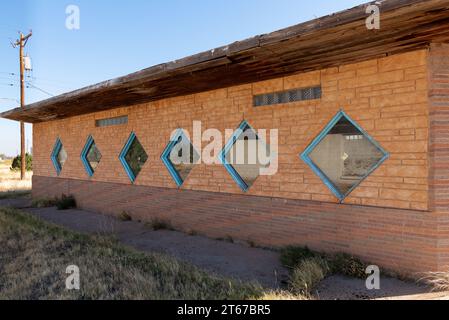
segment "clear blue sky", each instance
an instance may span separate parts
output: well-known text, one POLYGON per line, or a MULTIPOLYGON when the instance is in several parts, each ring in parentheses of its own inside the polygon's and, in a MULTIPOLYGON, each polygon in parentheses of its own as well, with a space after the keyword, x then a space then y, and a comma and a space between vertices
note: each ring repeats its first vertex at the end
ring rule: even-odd
MULTIPOLYGON (((26 48, 33 61, 32 81, 34 85, 54 95, 59 94, 115 77, 123 75, 157 64, 173 60, 259 34, 269 32, 361 4, 365 0, 317 0, 313 1, 297 0, 163 0, 82 0, 78 1, 48 0, 17 0, 3 2, 0 14, 0 112, 18 106, 14 100, 19 98, 18 78, 8 73, 18 73, 18 50, 11 47, 10 41, 17 38, 17 30, 25 32, 32 28, 34 34, 26 48), (65 10, 69 4, 79 5, 81 15, 80 31, 69 31, 65 26, 66 15, 65 10)), ((19 149, 19 124, 11 121, 0 120, 0 152, 15 156, 19 149)), ((36 89, 29 88, 26 93, 27 104, 50 97, 36 89)), ((27 126, 27 140, 31 143, 31 126, 27 126)))

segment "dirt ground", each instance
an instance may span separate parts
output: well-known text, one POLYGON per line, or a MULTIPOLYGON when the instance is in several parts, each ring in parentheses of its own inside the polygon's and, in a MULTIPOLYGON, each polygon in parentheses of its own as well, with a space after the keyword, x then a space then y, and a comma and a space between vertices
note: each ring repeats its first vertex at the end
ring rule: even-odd
POLYGON ((10 162, 0 162, 0 192, 14 191, 31 190, 31 182, 32 172, 27 172, 25 181, 20 180, 20 172, 14 172, 10 170, 10 162))
MULTIPOLYGON (((115 218, 81 210, 58 211, 54 208, 48 208, 38 209, 30 208, 30 199, 18 199, 0 200, 0 206, 9 206, 23 209, 45 220, 79 232, 90 234, 114 234, 122 243, 146 252, 163 252, 207 270, 226 276, 248 281, 256 281, 266 287, 275 289, 284 287, 288 278, 288 271, 279 263, 279 254, 275 251, 257 248, 252 248, 245 244, 232 243, 210 239, 200 236, 192 236, 174 231, 154 231, 139 222, 123 222, 115 218)), ((317 299, 328 300, 400 299, 413 300, 449 299, 449 294, 440 293, 434 294, 430 293, 428 288, 422 287, 414 283, 406 282, 390 278, 381 278, 381 290, 368 291, 365 286, 365 281, 341 276, 331 276, 321 282, 313 293, 317 299)))
POLYGON ((449 299, 449 293, 431 293, 428 288, 416 285, 415 283, 406 282, 392 278, 381 278, 380 283, 380 290, 367 290, 365 284, 365 280, 351 278, 344 276, 337 275, 329 277, 322 281, 316 289, 314 294, 318 299, 325 300, 430 300, 449 299))

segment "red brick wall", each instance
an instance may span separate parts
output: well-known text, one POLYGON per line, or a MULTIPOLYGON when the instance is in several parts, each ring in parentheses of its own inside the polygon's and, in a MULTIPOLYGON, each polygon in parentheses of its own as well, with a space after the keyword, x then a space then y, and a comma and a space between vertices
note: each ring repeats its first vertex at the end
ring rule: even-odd
MULTIPOLYGON (((260 176, 247 194, 261 196, 309 200, 337 203, 339 201, 308 166, 300 160, 299 156, 341 108, 355 120, 390 153, 391 157, 346 199, 344 203, 405 209, 428 210, 428 133, 427 52, 424 50, 303 74, 257 83, 208 92, 99 113, 34 125, 34 140, 35 174, 39 176, 57 176, 49 157, 58 135, 69 155, 61 175, 62 178, 89 179, 79 158, 88 135, 92 134, 103 156, 97 171, 90 181, 98 181, 131 184, 118 159, 119 154, 131 131, 135 132, 149 155, 149 159, 136 181, 136 185, 158 187, 177 188, 175 184, 159 157, 166 146, 172 131, 180 126, 192 132, 192 124, 194 120, 202 121, 203 129, 216 128, 224 133, 224 129, 235 129, 244 118, 256 129, 279 129, 279 172, 274 176, 260 176), (323 88, 323 99, 257 108, 252 107, 253 95, 290 89, 319 85, 323 88), (129 125, 104 128, 95 128, 95 120, 123 114, 129 114, 129 125)), ((202 164, 195 167, 181 189, 243 194, 222 165, 207 166, 202 164)))
POLYGON ((428 214, 418 211, 390 209, 299 200, 295 200, 221 193, 140 186, 132 186, 116 183, 93 182, 71 179, 63 179, 33 176, 33 197, 57 196, 64 192, 75 196, 81 208, 87 208, 101 213, 117 215, 124 211, 130 213, 134 220, 148 221, 155 217, 168 220, 178 229, 186 231, 195 231, 213 238, 230 236, 237 240, 254 242, 259 245, 271 247, 281 247, 287 245, 306 245, 313 249, 331 252, 345 252, 354 254, 365 260, 390 269, 406 272, 438 270, 437 251, 437 220, 428 214))
POLYGON ((430 194, 430 208, 434 213, 435 217, 438 221, 438 246, 440 250, 439 262, 441 266, 449 265, 449 44, 432 44, 430 51, 429 60, 428 64, 429 68, 429 116, 430 124, 429 149, 431 162, 429 178, 430 194))

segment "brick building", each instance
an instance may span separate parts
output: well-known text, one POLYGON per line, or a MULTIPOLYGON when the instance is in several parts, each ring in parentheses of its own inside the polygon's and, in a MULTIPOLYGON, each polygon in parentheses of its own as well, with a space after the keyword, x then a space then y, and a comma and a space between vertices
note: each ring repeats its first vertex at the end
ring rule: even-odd
POLYGON ((369 30, 366 25, 366 5, 172 62, 157 66, 126 76, 3 113, 2 117, 33 123, 34 147, 33 196, 39 198, 73 194, 81 208, 117 215, 125 211, 134 218, 145 221, 156 217, 169 220, 179 229, 196 231, 211 237, 230 237, 266 246, 305 245, 318 250, 347 252, 389 268, 405 271, 444 270, 449 264, 449 46, 449 2, 437 0, 390 0, 378 3, 381 13, 381 30, 369 30), (184 132, 193 132, 193 121, 201 121, 202 129, 216 128, 220 130, 241 128, 245 132, 260 129, 278 129, 277 174, 250 177, 251 172, 228 162, 227 153, 236 141, 223 137, 222 143, 230 148, 216 155, 225 163, 208 164, 198 161, 196 151, 191 165, 177 166, 170 161, 171 153, 184 132), (179 134, 173 139, 172 132, 177 129, 179 134))

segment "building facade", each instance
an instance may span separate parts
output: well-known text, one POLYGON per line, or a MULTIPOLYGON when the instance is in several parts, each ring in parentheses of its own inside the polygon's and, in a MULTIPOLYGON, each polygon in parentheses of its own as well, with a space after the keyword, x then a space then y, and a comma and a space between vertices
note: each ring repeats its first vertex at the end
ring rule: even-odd
MULTIPOLYGON (((449 266, 449 90, 449 45, 442 43, 428 43, 426 47, 412 48, 373 58, 365 57, 359 61, 336 63, 332 66, 291 73, 261 81, 254 81, 144 102, 115 106, 110 109, 67 116, 55 120, 33 121, 34 155, 33 198, 74 195, 80 208, 113 215, 128 213, 135 220, 148 221, 155 218, 169 220, 177 229, 196 232, 215 238, 227 236, 269 247, 300 245, 327 252, 346 252, 387 268, 407 272, 442 270, 449 266), (177 129, 192 134, 194 122, 201 122, 202 131, 217 129, 224 134, 221 142, 224 147, 232 138, 224 136, 227 128, 278 129, 277 170, 274 175, 260 175, 251 179, 236 166, 226 166, 226 153, 214 152, 225 163, 207 164, 196 160, 191 166, 181 168, 171 164, 167 156, 174 144, 172 135, 177 129)), ((211 142, 207 139, 201 142, 201 152, 211 142)), ((266 144, 272 143, 267 135, 266 144)))

